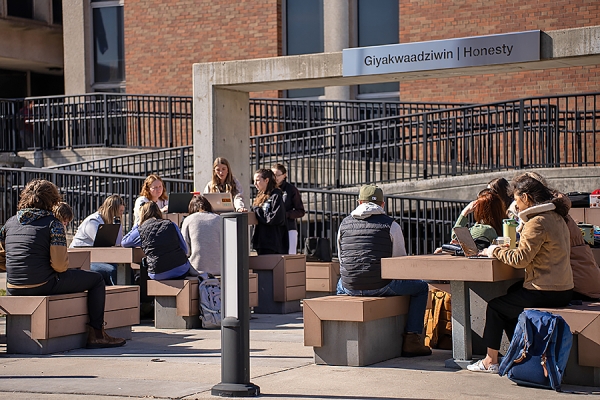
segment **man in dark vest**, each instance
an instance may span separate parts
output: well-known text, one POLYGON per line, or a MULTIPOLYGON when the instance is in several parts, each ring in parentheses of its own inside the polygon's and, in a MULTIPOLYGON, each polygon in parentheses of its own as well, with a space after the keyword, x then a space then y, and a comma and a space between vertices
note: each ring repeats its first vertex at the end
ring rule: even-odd
POLYGON ((341 277, 337 287, 337 294, 356 296, 410 296, 410 301, 401 356, 410 357, 431 355, 431 349, 423 344, 424 317, 428 295, 428 284, 421 280, 387 280, 381 278, 381 258, 387 257, 406 256, 406 251, 401 227, 383 210, 384 202, 382 189, 372 185, 366 185, 360 188, 357 208, 341 222, 337 238, 341 277))

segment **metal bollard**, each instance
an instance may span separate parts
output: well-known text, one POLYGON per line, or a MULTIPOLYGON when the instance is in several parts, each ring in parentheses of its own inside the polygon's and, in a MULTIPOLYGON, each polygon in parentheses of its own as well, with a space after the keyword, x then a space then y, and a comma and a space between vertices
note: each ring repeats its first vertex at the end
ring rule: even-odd
POLYGON ((220 215, 223 219, 223 228, 221 244, 222 258, 222 300, 221 313, 223 317, 221 325, 221 382, 211 388, 211 395, 225 397, 254 397, 260 395, 260 388, 250 382, 249 353, 249 280, 248 215, 244 213, 227 213, 220 215))

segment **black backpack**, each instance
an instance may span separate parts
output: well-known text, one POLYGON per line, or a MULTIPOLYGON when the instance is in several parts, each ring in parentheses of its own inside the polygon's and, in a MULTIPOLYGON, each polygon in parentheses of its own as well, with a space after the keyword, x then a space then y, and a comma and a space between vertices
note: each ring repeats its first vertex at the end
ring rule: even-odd
POLYGON ((311 262, 332 262, 332 252, 330 243, 328 238, 314 237, 305 238, 304 254, 306 257, 306 261, 311 262))

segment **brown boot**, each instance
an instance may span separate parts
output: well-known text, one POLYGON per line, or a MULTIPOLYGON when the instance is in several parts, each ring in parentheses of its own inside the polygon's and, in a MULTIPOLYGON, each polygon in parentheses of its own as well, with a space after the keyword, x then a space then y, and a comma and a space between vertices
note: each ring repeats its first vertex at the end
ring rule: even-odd
POLYGON ((405 357, 409 357, 428 356, 432 354, 430 347, 424 345, 423 340, 419 334, 415 333, 405 333, 403 336, 403 343, 401 356, 405 357))
POLYGON ((103 327, 99 330, 98 330, 88 325, 88 337, 87 341, 86 348, 90 349, 105 348, 118 347, 123 346, 126 342, 126 340, 121 338, 114 338, 108 335, 103 327))

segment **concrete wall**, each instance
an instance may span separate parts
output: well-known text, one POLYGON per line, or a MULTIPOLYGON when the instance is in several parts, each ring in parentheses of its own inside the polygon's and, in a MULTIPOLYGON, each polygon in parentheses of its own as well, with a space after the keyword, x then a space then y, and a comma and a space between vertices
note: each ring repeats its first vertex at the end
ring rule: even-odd
POLYGON ((63 68, 63 53, 62 30, 59 26, 49 26, 39 22, 7 20, 0 18, 0 68, 23 70, 31 70, 41 73, 49 73, 48 68, 63 68))
POLYGON ((99 147, 95 148, 85 148, 69 150, 26 151, 18 152, 18 156, 23 159, 25 167, 48 167, 62 164, 93 160, 101 158, 138 153, 143 150, 136 148, 110 148, 99 147))

